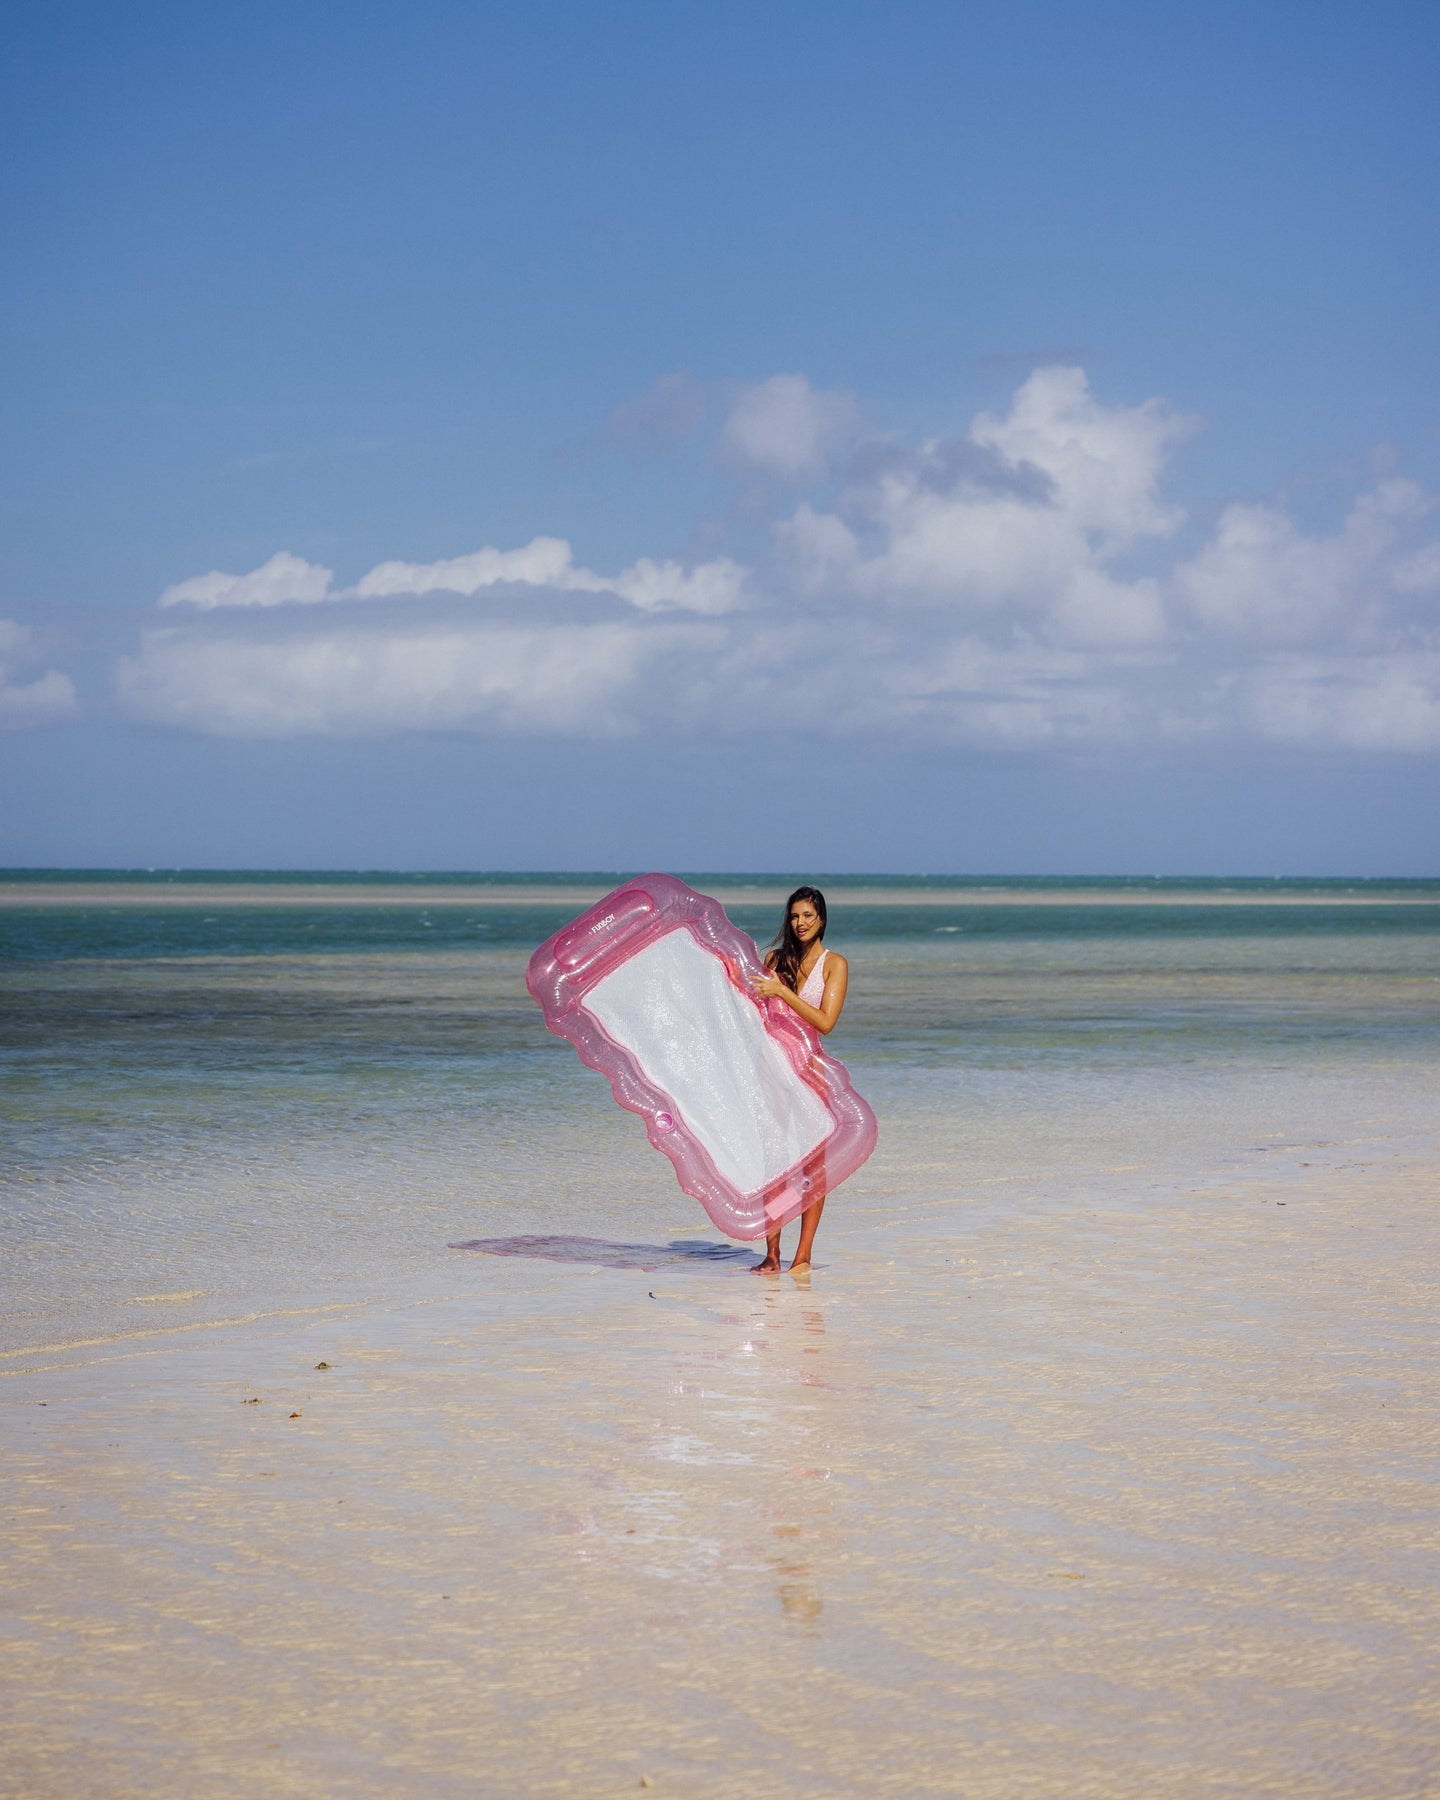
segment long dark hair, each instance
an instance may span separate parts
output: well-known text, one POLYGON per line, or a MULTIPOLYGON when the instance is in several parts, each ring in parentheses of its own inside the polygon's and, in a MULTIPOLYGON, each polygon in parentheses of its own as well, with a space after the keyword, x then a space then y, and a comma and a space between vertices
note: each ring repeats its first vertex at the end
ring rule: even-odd
POLYGON ((767 953, 767 960, 776 977, 793 991, 798 991, 799 970, 805 949, 796 935, 791 922, 791 909, 800 901, 809 901, 818 915, 820 923, 819 938, 823 942, 827 921, 827 908, 823 893, 809 885, 797 888, 787 899, 781 927, 767 953))

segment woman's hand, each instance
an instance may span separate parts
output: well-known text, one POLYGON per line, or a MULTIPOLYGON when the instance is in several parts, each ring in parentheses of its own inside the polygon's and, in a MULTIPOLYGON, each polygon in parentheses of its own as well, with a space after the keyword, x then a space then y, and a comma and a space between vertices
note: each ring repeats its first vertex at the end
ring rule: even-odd
POLYGON ((757 1000, 779 998, 807 1024, 822 1035, 828 1035, 838 1020, 845 1001, 848 984, 848 966, 843 956, 830 952, 825 963, 824 990, 820 1006, 816 1007, 803 1000, 771 972, 751 979, 751 990, 757 1000))
POLYGON ((845 1001, 848 985, 848 967, 845 957, 831 951, 827 956, 824 975, 824 990, 820 1006, 816 1007, 803 1000, 771 972, 751 979, 751 990, 757 999, 779 998, 806 1023, 823 1036, 829 1034, 838 1020, 845 1001))

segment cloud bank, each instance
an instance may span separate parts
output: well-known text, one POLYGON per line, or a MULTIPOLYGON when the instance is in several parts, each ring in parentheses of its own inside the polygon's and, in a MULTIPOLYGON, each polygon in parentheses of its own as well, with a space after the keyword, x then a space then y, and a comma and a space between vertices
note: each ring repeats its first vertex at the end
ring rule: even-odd
MULTIPOLYGON (((771 498, 767 549, 746 559, 643 556, 608 577, 577 563, 569 541, 554 535, 426 563, 389 560, 341 588, 330 570, 283 551, 246 575, 211 571, 164 590, 163 615, 116 671, 118 704, 133 719, 240 737, 455 731, 595 736, 652 731, 861 733, 1000 749, 1246 740, 1313 750, 1420 752, 1440 748, 1440 561, 1435 498, 1407 479, 1388 478, 1359 494, 1330 532, 1309 533, 1281 503, 1234 502, 1203 530, 1165 491, 1176 453, 1197 427, 1156 399, 1131 407, 1097 399, 1078 367, 1035 369, 1001 413, 980 413, 962 431, 917 442, 865 433, 856 400, 786 373, 731 393, 712 428, 715 463, 771 498)), ((708 403, 691 377, 668 377, 615 416, 613 437, 666 445, 698 431, 708 403)), ((73 707, 50 674, 23 690, 32 709, 73 707)))
POLYGON ((52 669, 26 683, 13 680, 14 675, 28 672, 36 660, 34 636, 16 620, 0 619, 0 729, 22 729, 65 722, 78 713, 79 705, 73 682, 67 675, 52 669))
POLYGON ((744 603, 745 571, 724 557, 687 570, 674 561, 643 558, 611 579, 577 565, 567 540, 542 536, 510 552, 488 547, 466 555, 428 564, 388 561, 369 571, 352 589, 333 589, 333 571, 283 551, 246 576, 213 571, 169 587, 159 596, 159 608, 189 607, 205 611, 243 607, 264 607, 448 593, 469 596, 494 588, 532 588, 569 593, 615 594, 645 611, 681 610, 704 613, 730 611, 744 603))

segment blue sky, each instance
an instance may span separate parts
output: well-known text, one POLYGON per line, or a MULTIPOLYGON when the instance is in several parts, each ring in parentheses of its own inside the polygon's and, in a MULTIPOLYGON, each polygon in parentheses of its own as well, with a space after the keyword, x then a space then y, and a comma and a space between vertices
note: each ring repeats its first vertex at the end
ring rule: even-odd
POLYGON ((5 388, 0 589, 0 860, 9 863, 1440 873, 1440 138, 1434 123, 1440 16, 1431 4, 797 6, 343 4, 7 8, 4 32, 0 333, 5 388))

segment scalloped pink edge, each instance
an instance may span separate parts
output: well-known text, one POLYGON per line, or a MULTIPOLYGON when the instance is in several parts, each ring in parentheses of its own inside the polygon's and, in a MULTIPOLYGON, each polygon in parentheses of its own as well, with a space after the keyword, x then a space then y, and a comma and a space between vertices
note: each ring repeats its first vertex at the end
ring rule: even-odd
POLYGON ((544 942, 529 961, 526 983, 552 1032, 569 1040, 583 1061, 607 1077, 617 1104, 643 1118, 650 1144, 670 1159, 682 1190, 698 1200, 718 1229, 739 1240, 755 1239, 782 1227, 856 1171, 874 1150, 878 1132, 873 1112, 853 1088, 844 1065, 822 1052, 817 1034, 780 1000, 755 1001, 749 982, 766 971, 755 943, 731 923, 718 901, 698 893, 673 876, 650 873, 627 882, 544 942), (835 1124, 821 1148, 753 1193, 742 1193, 719 1173, 702 1143, 690 1133, 669 1097, 646 1078, 626 1049, 614 1041, 584 1003, 589 990, 626 960, 677 928, 687 930, 698 945, 721 960, 733 985, 759 1010, 767 1034, 781 1047, 797 1073, 824 1103, 835 1124))

